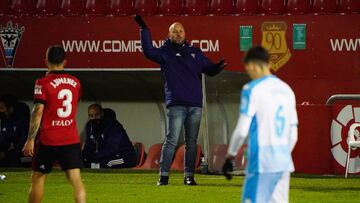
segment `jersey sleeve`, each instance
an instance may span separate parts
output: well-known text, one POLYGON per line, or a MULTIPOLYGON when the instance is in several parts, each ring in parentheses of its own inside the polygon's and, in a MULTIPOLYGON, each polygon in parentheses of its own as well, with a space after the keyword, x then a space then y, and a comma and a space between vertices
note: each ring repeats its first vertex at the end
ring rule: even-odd
POLYGON ((240 148, 244 143, 248 134, 252 120, 250 117, 241 115, 239 119, 238 120, 236 127, 232 135, 232 137, 229 145, 228 152, 229 155, 236 156, 237 153, 240 148))
POLYGON ((246 116, 250 118, 253 118, 255 114, 256 110, 255 102, 256 102, 254 97, 252 93, 252 89, 248 86, 250 85, 245 85, 243 88, 241 95, 241 99, 240 114, 242 116, 246 116))
POLYGON ((239 118, 231 139, 228 150, 228 154, 234 156, 237 154, 238 150, 243 144, 245 141, 250 129, 251 123, 256 112, 255 100, 252 94, 252 90, 250 89, 248 85, 245 85, 242 91, 241 95, 240 116, 239 118))
POLYGON ((293 106, 291 113, 291 123, 289 123, 293 126, 297 126, 298 124, 298 116, 296 106, 296 101, 294 93, 292 95, 293 100, 292 104, 292 108, 293 106))
POLYGON ((291 151, 293 151, 295 146, 298 139, 298 116, 296 106, 296 100, 295 95, 292 91, 291 97, 290 122, 290 131, 289 142, 291 151))
POLYGON ((46 102, 46 98, 47 100, 46 96, 45 87, 42 81, 40 80, 36 80, 35 84, 34 93, 34 103, 37 104, 35 103, 40 103, 45 104, 46 102))

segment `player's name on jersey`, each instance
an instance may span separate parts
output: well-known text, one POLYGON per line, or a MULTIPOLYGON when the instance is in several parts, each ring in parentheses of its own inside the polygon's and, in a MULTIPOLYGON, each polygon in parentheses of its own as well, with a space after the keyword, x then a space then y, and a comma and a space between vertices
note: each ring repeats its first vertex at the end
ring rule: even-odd
POLYGON ((73 123, 73 119, 69 119, 71 120, 53 120, 52 122, 52 126, 69 126, 73 123))
POLYGON ((49 83, 55 88, 57 88, 59 85, 64 84, 68 84, 74 87, 78 86, 77 85, 77 82, 74 80, 70 78, 64 77, 60 77, 62 78, 56 78, 51 82, 49 83))

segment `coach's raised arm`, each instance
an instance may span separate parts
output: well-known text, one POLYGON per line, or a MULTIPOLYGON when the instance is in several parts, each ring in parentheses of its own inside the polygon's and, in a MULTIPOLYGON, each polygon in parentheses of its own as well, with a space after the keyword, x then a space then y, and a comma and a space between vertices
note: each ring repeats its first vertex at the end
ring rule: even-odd
POLYGON ((185 163, 185 174, 184 185, 196 185, 194 178, 194 173, 195 165, 198 133, 201 119, 203 101, 202 88, 202 72, 213 77, 222 71, 226 65, 224 58, 217 63, 213 63, 204 55, 200 49, 192 46, 186 41, 185 34, 185 30, 182 24, 178 22, 171 24, 169 28, 168 38, 165 41, 164 45, 159 48, 153 46, 150 32, 144 21, 140 16, 136 15, 134 18, 140 27, 143 52, 146 57, 160 65, 163 76, 165 89, 166 105, 168 110, 169 126, 168 134, 166 136, 161 153, 160 166, 160 178, 157 185, 167 185, 169 178, 169 172, 180 133, 183 127, 185 128, 185 142, 186 146, 185 163))
MULTIPOLYGON (((227 65, 224 58, 220 60, 216 63, 211 62, 202 52, 199 48, 192 47, 185 39, 185 30, 182 24, 178 22, 173 23, 169 28, 168 40, 167 38, 163 47, 157 48, 153 46, 151 34, 149 29, 144 21, 141 16, 135 14, 134 18, 137 23, 140 27, 141 43, 144 55, 149 59, 163 66, 162 67, 166 68, 165 62, 170 59, 168 56, 172 51, 176 51, 176 49, 180 49, 182 51, 194 51, 191 54, 194 60, 200 62, 201 66, 201 72, 209 76, 214 76, 220 73, 227 65)), ((176 55, 181 56, 182 55, 176 55)))

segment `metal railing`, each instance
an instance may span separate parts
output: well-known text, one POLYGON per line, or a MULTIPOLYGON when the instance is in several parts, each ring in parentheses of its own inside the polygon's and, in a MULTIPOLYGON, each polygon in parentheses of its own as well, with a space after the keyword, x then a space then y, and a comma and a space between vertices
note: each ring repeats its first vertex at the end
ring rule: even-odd
POLYGON ((360 100, 360 94, 335 94, 337 95, 333 95, 327 100, 326 105, 330 105, 334 103, 335 101, 342 100, 360 100))

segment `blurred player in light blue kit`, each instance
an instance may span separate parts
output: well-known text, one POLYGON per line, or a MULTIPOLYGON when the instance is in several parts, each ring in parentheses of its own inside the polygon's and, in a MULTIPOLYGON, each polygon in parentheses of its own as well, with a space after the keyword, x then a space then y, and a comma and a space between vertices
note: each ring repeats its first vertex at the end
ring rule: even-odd
POLYGON ((230 173, 233 169, 233 161, 239 149, 244 143, 248 135, 248 164, 243 191, 242 202, 249 203, 262 203, 275 202, 284 203, 288 202, 290 174, 294 169, 291 153, 297 141, 297 129, 298 121, 297 117, 295 96, 291 88, 284 82, 275 76, 271 74, 269 61, 270 57, 267 51, 260 45, 249 50, 244 57, 245 68, 252 81, 245 85, 242 90, 240 116, 236 127, 232 136, 223 170, 225 176, 229 179, 231 179, 230 173))

